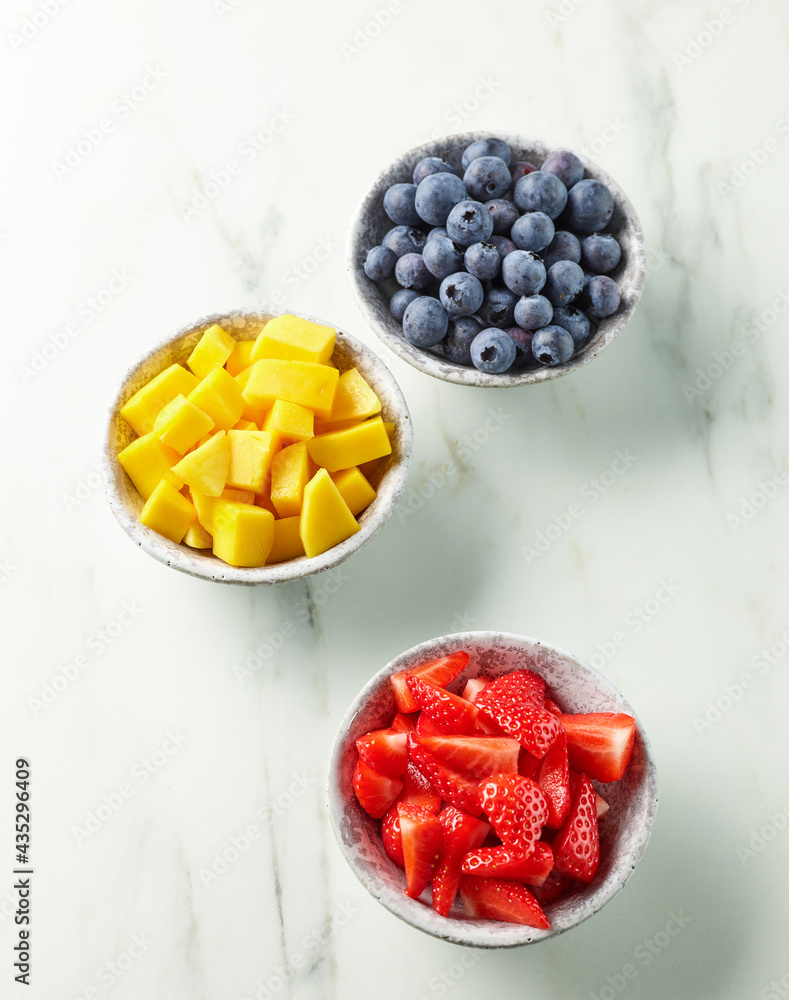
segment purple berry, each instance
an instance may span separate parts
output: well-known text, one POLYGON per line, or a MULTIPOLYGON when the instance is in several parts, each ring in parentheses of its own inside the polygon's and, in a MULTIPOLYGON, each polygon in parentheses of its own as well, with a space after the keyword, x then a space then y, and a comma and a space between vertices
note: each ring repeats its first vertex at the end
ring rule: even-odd
POLYGON ((588 338, 590 331, 590 322, 588 316, 581 310, 571 305, 564 308, 554 309, 552 323, 562 327, 568 331, 572 337, 576 347, 581 346, 588 338))
POLYGON ((466 249, 464 257, 465 269, 480 280, 493 280, 499 272, 501 265, 501 258, 496 248, 492 243, 480 242, 472 245, 466 249))
POLYGON ((482 303, 484 296, 484 290, 480 280, 465 271, 460 271, 445 278, 441 283, 439 295, 441 303, 450 317, 466 316, 475 313, 482 303))
POLYGON ((399 284, 405 288, 421 290, 427 289, 433 283, 433 276, 428 269, 421 254, 409 253, 398 259, 395 269, 395 276, 399 284))
POLYGON ((614 236, 607 234, 595 234, 586 237, 581 244, 581 257, 584 267, 595 274, 604 274, 614 270, 621 258, 621 248, 614 236))
POLYGON ((583 179, 573 186, 568 195, 565 216, 568 227, 576 233, 584 235, 595 233, 605 228, 612 216, 614 207, 614 199, 608 187, 599 181, 592 179, 583 179))
POLYGON ((481 156, 471 161, 464 174, 463 181, 469 196, 477 201, 484 202, 494 199, 498 199, 509 190, 511 183, 511 176, 507 164, 497 156, 481 156))
POLYGON ((584 291, 584 296, 588 313, 595 318, 605 318, 616 313, 620 303, 620 295, 618 287, 615 281, 606 275, 596 275, 587 282, 584 291))
POLYGON ((463 200, 454 206, 446 220, 447 233, 450 239, 461 246, 467 247, 476 242, 487 241, 492 234, 493 228, 493 220, 491 215, 482 203, 472 200, 463 200))
POLYGON ((423 252, 423 259, 429 271, 437 278, 441 280, 451 274, 458 272, 463 267, 463 252, 455 246, 449 238, 440 236, 428 241, 423 252))
POLYGON ((534 358, 541 364, 547 366, 554 366, 566 363, 572 357, 575 347, 572 337, 565 329, 556 325, 549 325, 534 332, 531 347, 534 358))
POLYGON ((403 225, 389 230, 383 238, 382 245, 392 250, 398 258, 408 253, 421 253, 426 243, 425 234, 418 229, 403 225))
POLYGON ((516 358, 516 345, 504 331, 495 327, 483 330, 477 335, 471 345, 470 351, 472 362, 477 369, 490 374, 499 374, 509 370, 516 358))
POLYGON ((575 235, 565 230, 557 230, 553 238, 541 254, 547 270, 560 260, 569 260, 579 264, 581 260, 581 245, 575 235))
POLYGON ((550 301, 554 308, 567 305, 572 302, 584 287, 584 274, 582 268, 577 264, 571 261, 558 261, 548 269, 543 293, 550 301))
POLYGON ((542 289, 546 281, 546 270, 540 257, 526 250, 515 250, 504 258, 502 262, 502 277, 507 288, 518 296, 535 294, 542 289))
POLYGON ((414 184, 398 183, 389 187, 384 195, 383 203, 385 212, 396 225, 411 226, 419 225, 422 221, 415 207, 415 197, 417 188, 414 184))
POLYGON ((415 290, 402 288, 394 293, 389 303, 389 308, 391 315, 401 324, 407 307, 415 298, 419 297, 419 292, 415 290))
POLYGON ((557 150, 550 155, 542 165, 541 170, 555 174, 569 190, 584 177, 584 167, 577 155, 568 150, 557 150))
POLYGON ((491 200, 486 202, 486 206, 493 217, 493 232, 497 234, 505 234, 509 232, 513 225, 519 217, 519 212, 516 205, 510 200, 500 198, 491 200))
POLYGON ((403 333, 406 340, 413 345, 419 347, 430 347, 442 340, 446 332, 448 324, 448 316, 441 304, 437 299, 427 296, 421 296, 412 300, 407 307, 403 319, 403 333))
POLYGON ((493 235, 486 241, 495 246, 499 254, 502 259, 512 252, 517 249, 514 243, 507 237, 500 235, 493 235))
POLYGON ((514 190, 514 202, 522 212, 531 212, 538 211, 543 212, 552 219, 557 218, 565 207, 568 197, 568 193, 563 183, 554 174, 536 171, 523 176, 516 184, 514 190))
POLYGON ((523 296, 516 302, 514 310, 514 318, 517 325, 525 330, 533 331, 548 325, 552 322, 554 311, 550 301, 542 295, 536 294, 529 296, 523 296))
POLYGON ((415 196, 415 208, 419 221, 423 220, 432 226, 443 226, 452 208, 468 196, 462 180, 454 174, 442 172, 429 175, 422 180, 416 189, 415 196))
POLYGON ((363 268, 365 275, 372 280, 378 282, 386 280, 392 276, 398 259, 393 250, 383 246, 375 246, 367 252, 363 268))
POLYGON ((457 172, 454 167, 437 157, 426 157, 418 162, 414 169, 412 180, 415 185, 419 185, 424 178, 433 174, 445 172, 457 175, 457 172))
POLYGON ((462 155, 462 167, 464 172, 473 160, 479 157, 493 156, 502 159, 508 167, 510 165, 512 153, 507 143, 500 139, 494 138, 476 140, 466 148, 462 155))
POLYGON ((482 323, 488 327, 506 328, 512 326, 514 321, 514 308, 518 297, 508 289, 494 286, 485 291, 482 305, 478 308, 477 313, 482 323))
POLYGON ((472 342, 482 329, 480 322, 472 316, 465 316, 450 320, 449 328, 443 342, 444 354, 447 359, 457 364, 470 366, 472 362, 470 348, 472 342))
POLYGON ((528 250, 534 252, 540 252, 549 245, 554 235, 554 223, 545 213, 537 211, 527 213, 519 217, 511 228, 511 239, 519 249, 528 250))

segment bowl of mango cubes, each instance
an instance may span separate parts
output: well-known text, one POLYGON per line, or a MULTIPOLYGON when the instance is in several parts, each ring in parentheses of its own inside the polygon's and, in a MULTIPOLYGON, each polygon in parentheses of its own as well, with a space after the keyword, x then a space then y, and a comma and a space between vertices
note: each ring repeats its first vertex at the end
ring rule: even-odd
POLYGON ((110 411, 103 458, 106 492, 111 509, 130 539, 155 559, 182 572, 213 581, 250 585, 290 582, 334 567, 367 543, 389 519, 406 484, 413 443, 411 421, 403 394, 387 367, 360 341, 324 321, 301 315, 240 310, 207 316, 186 326, 147 353, 125 375, 110 411))

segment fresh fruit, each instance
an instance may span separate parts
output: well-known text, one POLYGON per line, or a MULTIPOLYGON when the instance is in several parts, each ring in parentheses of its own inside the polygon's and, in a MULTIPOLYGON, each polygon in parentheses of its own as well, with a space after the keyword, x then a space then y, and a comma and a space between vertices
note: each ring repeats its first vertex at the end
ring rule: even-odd
POLYGON ((432 285, 434 278, 427 266, 422 255, 417 253, 406 253, 397 260, 394 270, 395 277, 400 285, 405 288, 421 291, 427 289, 432 285))
POLYGON ((406 895, 417 899, 427 887, 440 863, 444 841, 444 832, 442 824, 436 816, 416 806, 400 803, 398 807, 401 840, 407 884, 406 895))
POLYGON ((587 312, 595 318, 604 318, 614 314, 620 306, 620 295, 618 287, 615 281, 606 275, 596 275, 589 280, 584 289, 584 296, 587 312))
POLYGON ((511 238, 517 248, 534 252, 540 252, 548 246, 554 237, 555 229, 552 219, 544 213, 539 211, 526 213, 518 218, 511 228, 511 238))
POLYGON ((532 332, 551 323, 553 316, 553 307, 548 299, 539 293, 528 296, 522 296, 516 303, 514 310, 514 318, 516 323, 525 330, 532 332))
POLYGON ((440 794, 433 788, 428 779, 417 767, 410 758, 405 773, 402 778, 403 788, 397 799, 398 803, 407 803, 418 806, 431 812, 437 814, 441 808, 442 800, 440 794))
POLYGON ((608 187, 601 182, 594 179, 584 179, 573 185, 566 197, 566 219, 569 228, 577 234, 590 234, 598 232, 605 228, 613 213, 614 203, 613 197, 608 187))
POLYGON ((368 250, 363 267, 365 275, 373 281, 383 281, 393 276, 398 256, 390 249, 383 246, 378 246, 368 250))
POLYGON ((557 150, 550 154, 541 167, 541 171, 555 174, 569 191, 576 183, 583 179, 584 173, 584 167, 577 155, 568 150, 557 150))
POLYGON ((543 792, 532 779, 520 775, 500 774, 491 776, 480 783, 479 792, 482 808, 496 833, 504 844, 514 849, 524 858, 531 854, 549 814, 548 802, 543 792))
POLYGON ((468 733, 473 729, 478 711, 476 707, 458 696, 425 682, 418 677, 407 673, 406 682, 409 692, 419 707, 441 731, 450 734, 459 734, 468 733))
POLYGON ((444 845, 441 861, 431 881, 433 908, 444 917, 448 915, 459 889, 461 877, 461 865, 465 856, 483 843, 490 829, 489 824, 473 817, 451 806, 446 806, 439 814, 438 818, 444 830, 444 845))
POLYGON ((575 771, 584 772, 591 778, 603 782, 618 781, 623 775, 632 755, 635 735, 635 721, 631 716, 621 713, 591 713, 593 714, 561 715, 559 719, 567 735, 569 763, 575 771))
POLYGON ((509 190, 512 182, 508 164, 498 156, 481 156, 473 159, 466 168, 463 178, 463 183, 470 198, 483 202, 499 198, 509 190))
POLYGON ((544 825, 552 829, 559 829, 566 819, 571 806, 570 781, 566 734, 562 731, 541 760, 534 779, 543 792, 548 804, 548 815, 544 825))
POLYGON ((421 736, 420 741, 421 745, 436 757, 456 770, 466 773, 478 779, 482 779, 496 773, 517 773, 520 746, 517 741, 507 737, 453 736, 435 735, 437 736, 421 736))
POLYGON ((441 280, 456 272, 463 266, 464 258, 462 251, 457 248, 448 237, 439 236, 428 241, 423 252, 423 259, 426 267, 437 279, 441 280))
POLYGON ((457 317, 470 315, 476 312, 483 302, 484 290, 480 280, 468 272, 460 271, 445 277, 441 283, 439 293, 440 302, 450 317, 457 317))
POLYGON ((491 156, 500 158, 508 166, 510 165, 512 153, 508 143, 495 137, 477 140, 466 147, 462 155, 462 165, 464 172, 473 160, 479 157, 486 157, 491 156))
POLYGON ((597 872, 600 858, 600 851, 595 791, 588 776, 583 773, 577 780, 569 816, 553 842, 554 865, 557 873, 586 882, 591 882, 597 872))
POLYGON ((545 267, 541 259, 530 251, 522 250, 516 250, 506 256, 502 262, 502 278, 507 288, 517 296, 531 296, 541 291, 546 282, 546 272, 545 267))
POLYGON ((446 220, 447 234, 452 241, 464 247, 468 247, 474 243, 487 240, 493 233, 493 219, 483 203, 469 199, 459 201, 452 209, 446 220))
POLYGON ((361 805, 369 815, 375 818, 380 818, 384 816, 393 804, 403 789, 403 782, 399 777, 381 774, 359 759, 356 764, 352 781, 354 790, 361 805))
POLYGON ((411 301, 406 307, 402 323, 404 337, 408 342, 420 347, 428 347, 439 342, 445 335, 448 324, 448 314, 440 302, 436 298, 425 296, 420 296, 411 301))
POLYGON ((474 816, 478 816, 482 810, 477 781, 445 765, 422 746, 420 737, 414 732, 408 735, 408 757, 426 777, 434 789, 443 799, 457 808, 474 816))
POLYGON ((581 244, 581 254, 580 259, 585 269, 595 274, 604 274, 614 270, 621 258, 621 247, 615 237, 609 234, 598 234, 585 237, 581 244))
POLYGON ((481 322, 487 327, 493 326, 501 328, 505 328, 512 325, 517 296, 507 288, 501 288, 494 286, 485 292, 482 305, 478 310, 478 315, 481 322))
POLYGON ((419 225, 421 219, 415 207, 416 185, 411 183, 397 183, 388 188, 383 199, 384 210, 391 220, 397 225, 412 226, 419 225))
POLYGON ((409 713, 418 711, 420 706, 409 690, 406 678, 410 675, 436 687, 443 688, 453 681, 469 663, 470 658, 468 653, 464 651, 458 651, 414 667, 406 672, 400 672, 392 675, 390 681, 395 699, 399 712, 409 713))
POLYGON ((522 857, 519 851, 507 846, 481 847, 475 850, 470 850, 464 857, 461 868, 463 873, 480 877, 508 879, 537 886, 543 885, 554 865, 553 853, 549 844, 539 841, 526 859, 522 857))
POLYGON ((584 278, 583 271, 579 265, 570 260, 561 260, 552 265, 547 271, 543 294, 552 304, 555 308, 568 305, 579 295, 584 286, 584 278))
POLYGON ((437 157, 427 157, 419 161, 415 167, 413 173, 413 183, 418 186, 424 178, 433 174, 445 172, 453 174, 457 173, 454 167, 437 157))
POLYGON ((555 324, 550 324, 534 332, 532 343, 532 352, 537 361, 546 366, 555 366, 569 361, 573 354, 575 345, 571 334, 562 327, 555 324))
POLYGON ((588 316, 581 310, 571 305, 563 308, 556 308, 553 312, 552 323, 563 328, 569 332, 576 347, 581 346, 589 336, 590 330, 590 322, 588 316))
POLYGON ((580 264, 582 256, 581 245, 577 237, 572 233, 566 230, 557 230, 552 240, 541 253, 546 269, 550 268, 553 264, 561 260, 569 260, 580 264))
POLYGON ((466 317, 458 317, 450 321, 448 331, 444 338, 443 345, 444 354, 446 358, 459 364, 469 365, 472 363, 470 350, 471 344, 477 335, 482 329, 480 322, 474 317, 468 316, 466 317))
POLYGON ((501 258, 493 243, 479 242, 472 245, 466 249, 463 259, 466 270, 481 281, 489 281, 494 279, 500 271, 501 263, 501 258))
POLYGON ((492 684, 477 697, 476 703, 481 713, 494 722, 510 736, 518 740, 521 745, 536 757, 541 758, 561 733, 561 726, 558 719, 543 708, 530 701, 514 703, 491 690, 492 684))
POLYGON ((438 172, 425 177, 419 184, 416 190, 415 206, 421 221, 428 223, 433 226, 443 226, 452 210, 457 204, 465 199, 467 195, 465 186, 461 178, 453 173, 445 172, 438 172))
POLYGON ((506 332, 495 327, 491 327, 480 332, 471 344, 470 351, 473 364, 480 371, 495 374, 505 372, 511 367, 516 355, 516 346, 506 332))
POLYGON ((381 832, 384 849, 387 855, 403 869, 405 865, 400 828, 400 819, 398 806, 396 802, 387 812, 383 818, 381 832))
POLYGON ((472 917, 489 919, 521 924, 541 929, 549 929, 550 922, 532 894, 523 885, 510 881, 477 877, 472 875, 462 875, 460 883, 459 892, 465 908, 472 917))
POLYGON ((361 759, 372 768, 380 773, 394 775, 402 775, 406 770, 408 762, 407 737, 406 732, 398 733, 389 730, 376 730, 356 740, 356 747, 361 759))
POLYGON ((426 236, 422 231, 414 227, 402 225, 389 230, 383 238, 382 245, 387 248, 392 250, 398 258, 408 253, 421 253, 426 243, 426 236))
POLYGON ((540 170, 529 173, 518 180, 513 189, 513 199, 518 208, 523 212, 543 212, 552 219, 556 219, 561 213, 567 203, 568 195, 567 189, 560 179, 554 174, 540 170))

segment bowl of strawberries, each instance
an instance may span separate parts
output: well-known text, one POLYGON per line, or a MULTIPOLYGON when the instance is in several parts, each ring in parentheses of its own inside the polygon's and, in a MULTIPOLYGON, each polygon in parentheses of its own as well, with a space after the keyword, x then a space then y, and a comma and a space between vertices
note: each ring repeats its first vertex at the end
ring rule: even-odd
POLYGON ((596 913, 625 885, 647 845, 657 805, 656 769, 647 737, 630 705, 603 676, 571 654, 528 637, 489 631, 460 633, 423 642, 395 658, 372 678, 350 707, 336 737, 329 769, 328 806, 337 841, 353 871, 375 899, 407 923, 435 936, 466 946, 497 948, 529 944, 562 933, 596 913))

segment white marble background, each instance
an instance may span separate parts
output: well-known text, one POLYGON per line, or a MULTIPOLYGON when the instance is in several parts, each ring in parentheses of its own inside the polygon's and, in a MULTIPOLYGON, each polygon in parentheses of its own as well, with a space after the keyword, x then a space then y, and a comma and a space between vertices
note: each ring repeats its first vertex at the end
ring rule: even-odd
POLYGON ((650 1, 346 0, 338 4, 257 0, 5 0, 0 18, 3 141, 0 218, 4 321, 0 394, 3 470, 0 582, 4 638, 0 776, 0 995, 38 1000, 242 1000, 246 998, 626 998, 769 999, 789 994, 789 859, 786 698, 789 693, 787 336, 789 188, 788 7, 774 0, 650 1), (238 589, 189 580, 144 557, 114 524, 96 475, 105 406, 127 364, 178 325, 212 310, 281 301, 339 324, 377 349, 351 297, 342 262, 346 228, 357 198, 386 161, 425 138, 469 127, 521 131, 586 150, 619 180, 639 210, 651 251, 649 280, 637 314, 617 344, 581 373, 527 390, 480 391, 431 381, 379 348, 409 398, 417 439, 407 506, 339 575, 275 589, 238 589), (370 675, 404 648, 443 632, 488 627, 535 635, 592 660, 636 707, 654 743, 662 798, 651 844, 626 890, 591 921, 553 942, 505 953, 469 953, 415 932, 378 907, 346 868, 327 824, 322 783, 333 733, 350 700, 370 675), (13 762, 20 754, 33 763, 32 985, 13 982, 13 762), (79 833, 106 800, 117 807, 95 832, 79 833), (419 496, 431 473, 444 481, 427 501, 419 496), (216 877, 209 869, 223 853, 235 861, 216 877), (257 670, 237 675, 256 648, 257 670))

